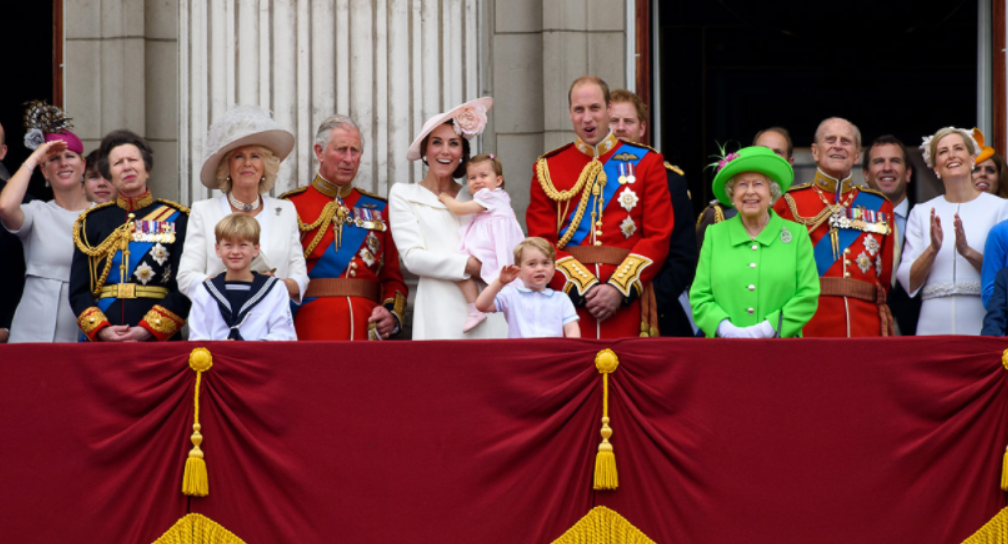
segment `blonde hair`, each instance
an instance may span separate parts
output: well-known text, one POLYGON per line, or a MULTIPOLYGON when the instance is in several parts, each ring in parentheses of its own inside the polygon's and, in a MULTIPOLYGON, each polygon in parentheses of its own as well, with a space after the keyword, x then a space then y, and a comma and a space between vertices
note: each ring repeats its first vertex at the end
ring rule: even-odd
POLYGON ((255 244, 259 244, 261 230, 258 221, 251 217, 243 213, 235 213, 228 215, 217 223, 214 230, 216 240, 219 244, 222 240, 238 240, 248 242, 255 244))
POLYGON ((939 129, 931 138, 927 140, 927 149, 924 157, 928 167, 934 168, 934 158, 937 152, 937 147, 940 140, 944 139, 947 135, 957 134, 962 138, 971 156, 975 158, 979 153, 978 145, 970 133, 963 129, 949 126, 939 129))
POLYGON ((513 251, 514 260, 516 265, 520 265, 524 250, 529 248, 538 250, 549 259, 551 263, 555 263, 556 253, 553 245, 543 238, 539 237, 528 237, 518 244, 513 251))
MULTIPOLYGON (((250 147, 257 149, 262 157, 264 168, 263 177, 260 181, 258 190, 259 194, 265 194, 272 188, 275 183, 280 166, 280 160, 271 150, 263 146, 255 145, 250 147)), ((229 151, 224 155, 218 164, 215 175, 218 185, 219 190, 225 193, 229 193, 232 188, 232 181, 230 177, 230 162, 236 150, 241 148, 237 148, 229 151)))
POLYGON ((469 167, 472 165, 484 162, 490 162, 496 175, 501 177, 501 183, 500 188, 504 189, 505 183, 503 176, 503 169, 502 164, 498 157, 492 154, 478 154, 472 157, 466 165, 467 177, 469 167))

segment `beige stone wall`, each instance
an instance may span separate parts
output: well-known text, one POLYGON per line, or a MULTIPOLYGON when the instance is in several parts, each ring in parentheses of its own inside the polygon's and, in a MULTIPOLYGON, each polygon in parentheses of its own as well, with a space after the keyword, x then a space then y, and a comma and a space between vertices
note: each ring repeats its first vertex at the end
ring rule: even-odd
POLYGON ((524 210, 527 206, 533 163, 543 153, 574 140, 567 105, 567 94, 570 83, 579 76, 589 74, 600 76, 613 88, 624 87, 626 66, 625 3, 590 0, 485 0, 489 16, 486 24, 489 46, 484 76, 485 88, 496 100, 490 129, 484 140, 484 150, 498 154, 503 160, 508 191, 520 220, 524 224, 524 210))
POLYGON ((74 118, 76 132, 83 140, 86 153, 97 148, 103 135, 118 128, 127 128, 145 137, 154 149, 155 163, 151 185, 158 196, 171 199, 178 198, 178 99, 177 0, 65 0, 65 104, 68 114, 74 118))

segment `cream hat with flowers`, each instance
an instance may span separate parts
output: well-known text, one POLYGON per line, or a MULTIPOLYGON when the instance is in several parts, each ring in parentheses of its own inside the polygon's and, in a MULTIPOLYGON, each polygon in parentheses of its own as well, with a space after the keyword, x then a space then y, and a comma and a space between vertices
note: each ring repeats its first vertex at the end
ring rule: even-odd
POLYGON ((470 140, 483 132, 487 121, 487 113, 495 103, 491 97, 483 97, 465 103, 449 111, 431 117, 425 122, 421 131, 410 146, 407 155, 407 160, 414 161, 421 159, 421 151, 420 147, 424 139, 437 127, 451 120, 456 133, 470 140))
POLYGON ((211 189, 218 189, 216 171, 221 160, 230 150, 249 145, 257 145, 269 149, 282 162, 294 148, 295 136, 273 120, 269 112, 254 106, 239 105, 231 108, 211 125, 204 143, 204 161, 200 174, 200 179, 203 185, 211 189))

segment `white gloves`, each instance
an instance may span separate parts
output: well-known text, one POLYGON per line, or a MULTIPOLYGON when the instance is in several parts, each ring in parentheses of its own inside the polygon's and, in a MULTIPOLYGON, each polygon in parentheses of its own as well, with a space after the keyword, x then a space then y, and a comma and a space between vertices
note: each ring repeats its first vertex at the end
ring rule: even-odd
POLYGON ((776 333, 769 321, 765 320, 759 324, 747 327, 738 327, 732 324, 728 319, 724 319, 719 324, 717 328, 716 335, 723 338, 770 338, 774 337, 776 333))

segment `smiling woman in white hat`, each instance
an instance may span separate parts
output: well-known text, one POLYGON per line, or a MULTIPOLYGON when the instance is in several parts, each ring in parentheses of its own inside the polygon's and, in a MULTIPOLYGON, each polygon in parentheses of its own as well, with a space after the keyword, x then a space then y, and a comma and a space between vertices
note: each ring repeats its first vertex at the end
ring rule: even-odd
POLYGON ((224 271, 224 265, 214 252, 215 239, 214 228, 219 221, 232 213, 244 213, 255 218, 261 227, 260 256, 253 263, 254 272, 270 273, 283 280, 292 299, 299 302, 308 285, 307 269, 301 248, 296 212, 292 203, 271 197, 267 193, 273 187, 281 162, 293 151, 295 136, 274 121, 266 111, 250 106, 235 106, 211 125, 205 142, 204 161, 200 178, 205 187, 222 191, 223 195, 193 204, 178 279, 180 290, 188 296, 205 280, 224 271))
POLYGON ((485 96, 429 118, 408 150, 407 160, 423 160, 428 168, 426 177, 418 184, 398 183, 392 186, 389 197, 391 231, 403 262, 407 269, 420 277, 414 306, 413 339, 505 338, 507 334, 506 324, 499 314, 493 314, 484 322, 467 333, 461 333, 466 316, 466 300, 454 282, 480 275, 481 261, 458 251, 460 239, 459 231, 463 220, 452 214, 437 197, 444 192, 462 201, 472 200, 472 195, 455 179, 463 177, 471 153, 469 140, 482 133, 493 99, 485 96))

